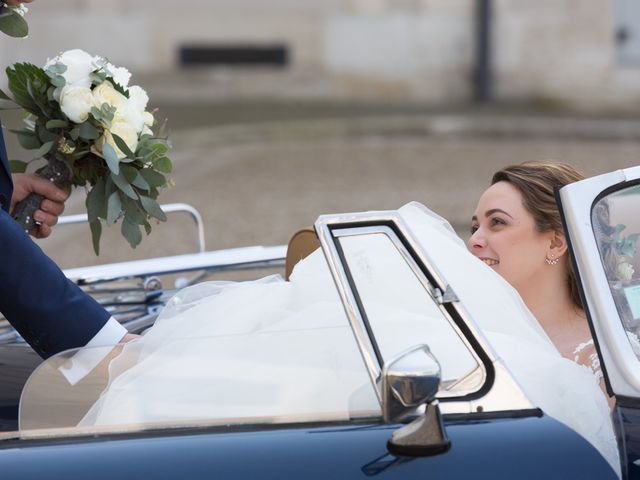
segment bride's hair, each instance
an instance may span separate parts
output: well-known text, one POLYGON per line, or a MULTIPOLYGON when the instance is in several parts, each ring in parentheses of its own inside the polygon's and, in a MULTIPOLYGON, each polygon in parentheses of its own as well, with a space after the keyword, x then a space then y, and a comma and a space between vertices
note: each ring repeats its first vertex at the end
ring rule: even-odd
MULTIPOLYGON (((585 178, 582 174, 570 165, 548 161, 541 161, 537 162, 527 162, 506 167, 496 172, 493 176, 491 184, 503 181, 510 182, 522 195, 524 207, 533 217, 538 231, 543 232, 554 231, 564 235, 564 231, 558 207, 556 203, 554 191, 556 187, 560 187, 585 178)), ((567 282, 571 299, 575 306, 581 309, 583 308, 577 284, 577 280, 572 263, 567 261, 567 282)))

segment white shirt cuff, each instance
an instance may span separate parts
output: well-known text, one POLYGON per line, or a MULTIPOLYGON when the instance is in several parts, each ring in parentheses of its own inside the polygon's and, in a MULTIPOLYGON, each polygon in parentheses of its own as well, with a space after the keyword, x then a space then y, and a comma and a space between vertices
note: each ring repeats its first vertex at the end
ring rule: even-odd
POLYGON ((74 385, 83 378, 96 367, 111 350, 102 348, 90 348, 95 347, 114 346, 129 332, 112 316, 96 335, 87 343, 85 347, 79 350, 70 357, 59 369, 71 385, 74 385))

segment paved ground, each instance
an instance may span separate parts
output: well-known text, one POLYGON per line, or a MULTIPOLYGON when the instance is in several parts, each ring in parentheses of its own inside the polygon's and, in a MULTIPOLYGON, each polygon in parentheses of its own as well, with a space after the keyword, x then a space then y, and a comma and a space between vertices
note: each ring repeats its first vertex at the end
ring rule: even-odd
MULTIPOLYGON (((320 107, 306 114, 267 104, 254 104, 251 108, 214 105, 171 106, 164 109, 177 127, 172 134, 175 187, 162 194, 162 202, 187 202, 197 207, 204 217, 208 250, 245 245, 286 243, 291 233, 301 226, 310 225, 320 213, 396 208, 411 200, 420 201, 447 218, 464 235, 476 201, 495 170, 509 163, 548 158, 571 163, 591 175, 640 163, 640 122, 634 119, 592 118, 513 111, 473 110, 458 109, 435 111, 394 107, 375 108, 363 106, 347 109, 320 107)), ((51 239, 42 242, 43 248, 65 267, 193 251, 196 236, 187 218, 176 214, 150 235, 136 251, 131 251, 117 231, 107 232, 103 242, 103 253, 97 260, 91 251, 87 226, 59 228, 51 239)), ((82 211, 83 192, 76 192, 68 204, 68 214, 82 211)))

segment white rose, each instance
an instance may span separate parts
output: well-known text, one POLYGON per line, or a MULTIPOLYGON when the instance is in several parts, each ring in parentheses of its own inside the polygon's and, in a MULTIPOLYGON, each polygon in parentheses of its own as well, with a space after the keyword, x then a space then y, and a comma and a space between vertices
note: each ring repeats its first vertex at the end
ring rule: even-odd
POLYGON ((620 280, 624 280, 626 281, 631 280, 634 274, 634 269, 632 265, 627 262, 621 262, 617 268, 617 274, 620 280))
POLYGON ((134 128, 136 132, 140 132, 144 126, 144 122, 142 114, 143 113, 133 106, 129 100, 117 110, 114 116, 114 121, 117 122, 126 123, 130 125, 134 128))
POLYGON ((148 135, 153 136, 153 132, 150 127, 154 126, 155 120, 154 115, 147 111, 145 111, 142 115, 144 125, 143 126, 141 133, 141 135, 148 135))
POLYGON ((90 73, 94 70, 93 57, 83 50, 78 49, 74 49, 61 53, 53 59, 48 60, 45 65, 45 69, 55 63, 60 63, 66 66, 66 70, 62 75, 65 79, 67 86, 82 86, 87 88, 91 86, 91 81, 89 77, 90 73))
POLYGON ((127 98, 115 89, 109 81, 105 81, 93 89, 93 95, 96 106, 101 107, 103 103, 107 103, 110 106, 115 107, 118 109, 123 108, 127 102, 127 98))
POLYGON ((143 112, 146 108, 149 100, 149 98, 145 90, 139 86, 135 85, 128 88, 129 98, 130 102, 138 109, 143 112))
POLYGON ((153 114, 147 111, 146 111, 142 113, 144 125, 147 127, 150 127, 154 125, 155 121, 153 114))
POLYGON ((102 149, 105 142, 115 149, 117 156, 121 159, 127 157, 117 146, 113 138, 112 133, 122 138, 132 152, 135 152, 138 142, 138 134, 134 128, 129 124, 125 122, 116 122, 118 121, 112 123, 110 130, 105 130, 104 135, 97 139, 94 146, 97 153, 102 156, 102 149))
POLYGON ((95 105, 94 96, 89 88, 80 86, 66 86, 61 90, 60 103, 62 112, 73 122, 80 124, 87 120, 91 108, 95 105))
POLYGON ((110 74, 114 81, 116 83, 125 89, 127 87, 131 76, 131 74, 126 68, 122 67, 117 67, 109 62, 106 66, 106 71, 110 74))

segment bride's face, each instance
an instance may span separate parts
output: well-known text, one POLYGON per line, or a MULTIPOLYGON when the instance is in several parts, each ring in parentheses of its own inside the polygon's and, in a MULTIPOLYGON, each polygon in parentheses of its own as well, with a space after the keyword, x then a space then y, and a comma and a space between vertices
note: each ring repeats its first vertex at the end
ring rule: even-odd
POLYGON ((468 247, 471 252, 503 277, 520 292, 527 288, 528 283, 537 281, 546 266, 545 261, 553 236, 550 232, 540 233, 536 228, 533 216, 525 209, 521 193, 512 184, 502 181, 490 186, 480 198, 471 223, 471 236, 468 242, 468 247))

